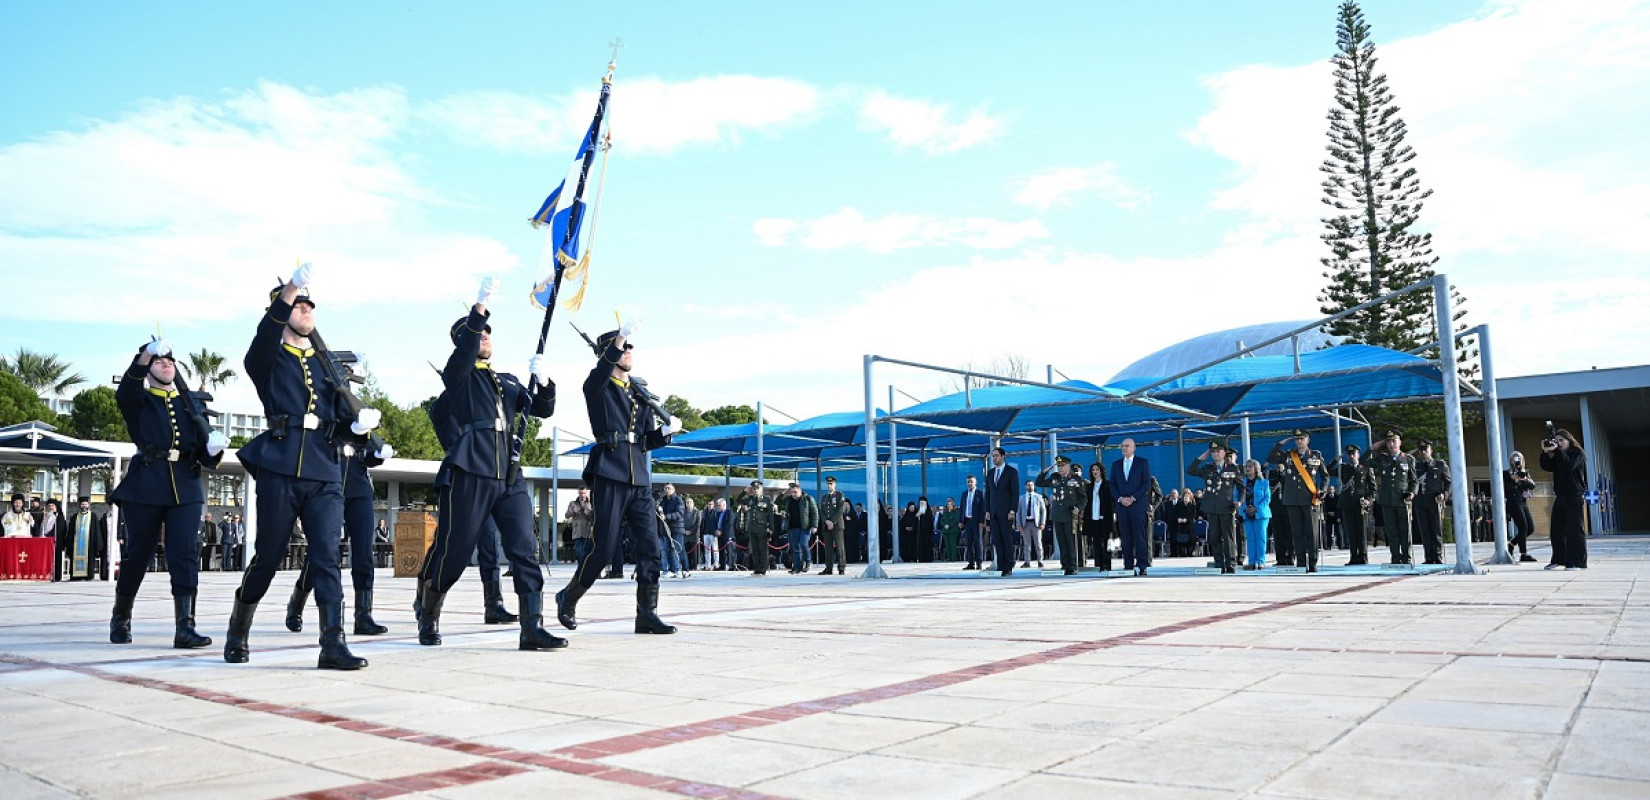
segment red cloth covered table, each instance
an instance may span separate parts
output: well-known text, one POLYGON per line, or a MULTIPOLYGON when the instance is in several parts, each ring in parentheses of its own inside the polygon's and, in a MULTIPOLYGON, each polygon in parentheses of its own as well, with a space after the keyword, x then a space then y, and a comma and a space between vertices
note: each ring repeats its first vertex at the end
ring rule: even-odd
POLYGON ((50 581, 53 573, 53 560, 55 556, 55 541, 48 537, 0 537, 0 580, 37 580, 50 581))

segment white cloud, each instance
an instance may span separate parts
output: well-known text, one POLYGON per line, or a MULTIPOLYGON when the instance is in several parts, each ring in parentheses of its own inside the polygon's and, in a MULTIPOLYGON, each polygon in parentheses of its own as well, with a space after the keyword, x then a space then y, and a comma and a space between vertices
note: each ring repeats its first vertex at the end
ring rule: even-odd
POLYGON ((987 218, 943 218, 926 214, 889 214, 872 220, 855 208, 845 207, 837 212, 813 220, 761 219, 752 226, 759 242, 770 247, 798 244, 810 249, 825 250, 856 248, 875 253, 888 253, 911 248, 955 245, 983 250, 1009 249, 1051 235, 1039 220, 1009 221, 987 218))
MULTIPOLYGON (((728 75, 674 82, 648 77, 616 83, 611 104, 611 128, 615 146, 629 152, 654 154, 671 152, 684 147, 738 144, 743 133, 779 129, 802 122, 818 111, 821 91, 801 81, 743 75, 728 75)), ((593 89, 555 97, 539 97, 510 92, 482 91, 458 93, 421 105, 417 116, 457 139, 499 149, 532 153, 571 153, 581 133, 587 130, 596 105, 597 93, 593 89)))
POLYGON ((7 316, 52 319, 96 308, 102 321, 153 321, 159 300, 172 320, 223 319, 263 307, 265 291, 301 257, 317 263, 317 296, 337 308, 365 301, 422 301, 459 295, 480 273, 507 270, 517 261, 502 244, 488 238, 426 231, 420 223, 433 195, 400 167, 388 147, 407 122, 407 98, 397 89, 368 89, 329 95, 310 94, 284 85, 266 83, 217 103, 185 98, 143 105, 126 116, 0 148, 0 262, 8 265, 8 289, 32 301, 11 306, 7 316))
POLYGON ((892 141, 901 148, 918 148, 930 154, 954 153, 985 143, 999 136, 1007 127, 1004 119, 990 115, 983 106, 971 110, 962 119, 954 121, 949 105, 895 96, 880 90, 868 92, 861 108, 862 125, 873 130, 884 130, 892 141))
POLYGON ((1149 194, 1130 185, 1117 175, 1116 165, 1109 161, 1087 167, 1062 167, 1047 169, 1015 182, 1017 190, 1013 198, 1016 202, 1044 212, 1057 205, 1070 205, 1073 195, 1096 194, 1106 202, 1127 210, 1136 210, 1149 200, 1149 194))

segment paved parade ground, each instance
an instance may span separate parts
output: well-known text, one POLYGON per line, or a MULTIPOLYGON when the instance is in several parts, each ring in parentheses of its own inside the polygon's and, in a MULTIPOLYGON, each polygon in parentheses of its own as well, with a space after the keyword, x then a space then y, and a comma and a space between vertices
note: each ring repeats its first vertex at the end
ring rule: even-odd
MULTIPOLYGON (((165 576, 149 576, 136 606, 132 646, 106 644, 110 584, 0 583, 0 798, 206 798, 625 798, 716 797, 870 800, 885 798, 1301 797, 1306 798, 1645 798, 1650 790, 1650 538, 1591 539, 1591 569, 1543 571, 1538 563, 1495 568, 1487 576, 1271 575, 921 580, 956 573, 934 565, 893 566, 894 581, 708 573, 665 583, 660 612, 682 632, 654 638, 631 634, 634 583, 604 579, 579 606, 586 620, 562 652, 517 652, 515 626, 485 626, 473 571, 452 591, 443 620, 444 647, 419 647, 409 607, 414 582, 379 573, 377 617, 392 633, 349 641, 372 665, 361 672, 317 671, 314 608, 301 635, 284 631, 282 606, 294 573, 282 573, 254 622, 251 664, 224 664, 220 651, 236 575, 201 574, 200 630, 216 640, 207 651, 173 651, 165 576)), ((552 568, 551 587, 566 582, 568 567, 552 568)))

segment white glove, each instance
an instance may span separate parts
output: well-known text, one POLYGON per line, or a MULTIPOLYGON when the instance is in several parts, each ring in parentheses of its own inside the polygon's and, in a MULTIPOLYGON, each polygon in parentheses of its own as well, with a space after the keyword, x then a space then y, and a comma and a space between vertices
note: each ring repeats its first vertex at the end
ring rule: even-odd
POLYGON ((633 318, 624 321, 621 325, 619 332, 619 336, 628 340, 639 327, 639 321, 633 318))
POLYGON ((206 444, 206 450, 209 456, 216 456, 220 454, 227 448, 229 441, 227 437, 222 432, 213 430, 209 435, 206 444))
POLYGON ((312 265, 308 262, 303 262, 292 275, 290 283, 300 289, 309 286, 312 280, 312 265))
POLYGON ((664 429, 664 435, 669 436, 683 431, 683 424, 680 417, 673 417, 668 425, 664 429))
POLYGON ((381 420, 381 412, 374 408, 363 408, 358 413, 357 420, 351 424, 351 431, 357 435, 365 435, 377 427, 381 420))
POLYGON ((165 357, 172 355, 172 348, 169 342, 163 339, 154 339, 144 346, 144 351, 151 357, 165 357))
POLYGON ((476 304, 483 306, 489 305, 492 299, 496 295, 499 284, 498 278, 494 276, 488 276, 482 282, 478 291, 476 304))
POLYGON ((540 384, 544 383, 546 368, 544 357, 542 354, 536 354, 529 359, 529 372, 540 384))
POLYGON ((394 457, 395 453, 393 446, 386 442, 377 452, 377 457, 382 460, 387 460, 394 457))

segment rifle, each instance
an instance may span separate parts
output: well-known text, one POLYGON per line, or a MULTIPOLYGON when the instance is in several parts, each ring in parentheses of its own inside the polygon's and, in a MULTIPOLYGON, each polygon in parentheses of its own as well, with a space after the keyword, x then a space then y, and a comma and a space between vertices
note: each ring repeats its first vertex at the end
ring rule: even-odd
MULTIPOLYGON (((356 374, 348 366, 359 362, 358 356, 350 351, 333 351, 329 349, 318 330, 312 330, 308 337, 313 347, 321 357, 321 362, 336 391, 352 415, 358 416, 360 411, 368 407, 366 403, 356 396, 351 388, 352 383, 365 384, 365 379, 356 374)), ((368 443, 373 452, 381 451, 385 443, 375 430, 368 434, 368 443)))
MULTIPOLYGON (((215 418, 221 415, 205 405, 215 399, 208 393, 191 390, 180 372, 174 378, 174 386, 181 397, 185 399, 191 411, 189 415, 190 421, 195 427, 200 438, 203 452, 207 440, 214 429, 208 421, 209 417, 215 418)), ((151 336, 152 341, 158 340, 159 336, 151 336)))
MULTIPOLYGON (((661 420, 664 426, 670 425, 674 418, 662 405, 661 400, 647 388, 647 381, 637 376, 631 376, 630 380, 631 384, 638 392, 643 400, 655 413, 661 420)), ((574 324, 569 323, 598 357, 602 355, 602 348, 585 333, 574 324)))

